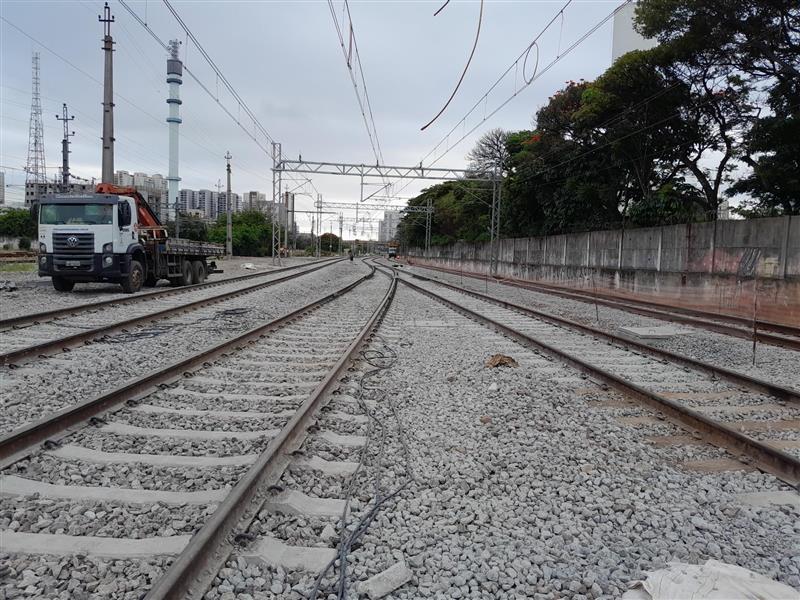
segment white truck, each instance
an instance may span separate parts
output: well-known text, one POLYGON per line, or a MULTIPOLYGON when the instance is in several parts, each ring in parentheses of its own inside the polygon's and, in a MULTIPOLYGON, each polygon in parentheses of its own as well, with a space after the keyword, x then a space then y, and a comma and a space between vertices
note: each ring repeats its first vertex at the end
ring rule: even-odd
POLYGON ((53 195, 42 199, 39 208, 38 243, 38 274, 42 277, 51 277, 53 286, 58 291, 67 292, 72 290, 76 282, 91 282, 106 281, 119 283, 126 293, 136 293, 144 286, 155 286, 160 279, 166 279, 176 286, 203 282, 209 273, 219 272, 213 259, 225 253, 222 245, 168 237, 167 232, 147 203, 135 189, 118 187, 108 184, 98 184, 95 194, 75 195, 53 195))

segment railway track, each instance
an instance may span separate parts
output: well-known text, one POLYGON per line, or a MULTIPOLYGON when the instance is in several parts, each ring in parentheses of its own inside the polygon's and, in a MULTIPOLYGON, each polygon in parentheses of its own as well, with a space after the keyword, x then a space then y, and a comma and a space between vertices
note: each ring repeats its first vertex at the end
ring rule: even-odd
POLYGON ((413 274, 403 274, 398 281, 461 313, 563 362, 629 397, 653 407, 674 422, 758 468, 772 473, 794 486, 800 481, 800 392, 638 343, 496 298, 413 274))
MULTIPOLYGON (((185 286, 164 288, 154 291, 122 296, 104 301, 75 304, 60 308, 10 317, 0 319, 0 332, 16 327, 31 324, 39 324, 61 317, 97 311, 108 307, 112 307, 135 304, 187 294, 200 290, 204 290, 238 283, 305 268, 310 264, 301 264, 224 279, 185 286)), ((329 264, 343 259, 336 258, 314 261, 311 265, 329 264)))
MULTIPOLYGON (((509 278, 494 277, 490 280, 506 285, 590 304, 595 304, 661 320, 683 324, 743 339, 751 340, 792 350, 800 351, 800 327, 760 320, 755 320, 755 327, 752 319, 689 308, 666 305, 661 303, 629 298, 621 298, 613 295, 570 289, 552 285, 509 278)), ((458 275, 483 281, 488 279, 484 276, 436 266, 425 265, 418 268, 458 275)))
MULTIPOLYGON (((60 553, 84 556, 93 580, 103 559, 115 559, 147 572, 135 589, 148 592, 147 598, 200 598, 234 548, 246 542, 254 559, 288 566, 319 554, 314 549, 290 548, 275 538, 253 539, 241 535, 259 512, 328 514, 340 510, 340 503, 311 498, 300 492, 271 488, 289 467, 305 472, 346 472, 350 467, 312 456, 298 458, 292 453, 311 435, 325 447, 359 446, 364 438, 351 434, 361 421, 347 412, 318 413, 390 305, 395 290, 394 278, 375 277, 374 267, 370 273, 329 295, 227 341, 163 368, 129 381, 118 388, 0 437, 1 490, 6 499, 34 494, 61 510, 53 528, 53 513, 32 502, 27 521, 3 532, 3 551, 12 557, 6 563, 20 574, 41 556, 60 553), (138 506, 135 531, 103 531, 82 516, 131 511, 138 506), (98 535, 64 535, 73 518, 98 535)), ((66 589, 67 582, 53 577, 45 596, 66 589)))
POLYGON ((207 284, 200 284, 179 289, 184 291, 166 290, 122 299, 76 306, 70 309, 62 309, 9 319, 0 323, 0 365, 21 364, 25 361, 59 352, 115 332, 199 309, 253 292, 318 271, 339 261, 335 260, 274 270, 255 275, 260 279, 270 275, 276 276, 268 280, 252 283, 253 274, 210 284, 211 291, 222 288, 218 293, 206 294, 207 284), (108 312, 122 305, 127 307, 133 303, 132 315, 117 321, 108 312), (8 320, 14 324, 1 327, 8 320))

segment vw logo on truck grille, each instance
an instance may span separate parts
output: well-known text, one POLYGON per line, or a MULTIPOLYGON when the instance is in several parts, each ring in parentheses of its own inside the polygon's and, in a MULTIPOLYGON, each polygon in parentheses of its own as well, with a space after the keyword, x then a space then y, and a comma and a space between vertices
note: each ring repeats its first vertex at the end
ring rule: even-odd
POLYGON ((79 239, 75 236, 71 236, 67 238, 66 242, 68 246, 73 248, 78 246, 79 244, 79 239))

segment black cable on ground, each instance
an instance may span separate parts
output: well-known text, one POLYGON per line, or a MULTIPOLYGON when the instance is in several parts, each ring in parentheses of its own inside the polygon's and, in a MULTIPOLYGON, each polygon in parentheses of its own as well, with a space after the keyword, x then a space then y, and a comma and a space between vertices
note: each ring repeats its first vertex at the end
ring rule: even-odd
POLYGON ((336 587, 336 595, 339 600, 344 600, 347 596, 347 558, 354 545, 361 539, 381 510, 415 480, 408 446, 404 430, 392 394, 387 394, 380 384, 370 385, 371 381, 394 365, 398 354, 380 335, 375 335, 372 344, 377 340, 381 345, 380 349, 370 348, 361 351, 361 359, 373 368, 363 374, 360 379, 357 399, 361 408, 369 418, 367 441, 361 452, 359 463, 350 480, 345 500, 345 507, 342 514, 340 540, 336 558, 332 560, 318 576, 308 596, 309 600, 315 600, 319 593, 323 579, 339 560, 339 575, 336 587), (391 491, 384 492, 382 488, 383 459, 386 443, 387 425, 368 408, 366 401, 368 395, 371 401, 388 404, 397 427, 400 442, 403 447, 407 479, 391 491), (354 525, 353 529, 349 533, 347 520, 350 504, 359 474, 364 467, 376 428, 379 432, 377 456, 374 465, 373 481, 374 499, 372 505, 354 525))

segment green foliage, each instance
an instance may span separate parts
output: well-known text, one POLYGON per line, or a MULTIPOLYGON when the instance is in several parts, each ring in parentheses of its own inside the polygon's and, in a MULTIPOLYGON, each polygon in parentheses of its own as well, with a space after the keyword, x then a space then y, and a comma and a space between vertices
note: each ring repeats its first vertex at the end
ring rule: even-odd
POLYGON ((31 248, 32 243, 30 238, 26 237, 21 237, 18 242, 18 246, 19 250, 30 250, 31 248))
MULTIPOLYGON (((244 256, 271 256, 272 234, 271 223, 265 214, 259 211, 255 210, 232 214, 232 235, 233 251, 235 255, 244 256)), ((216 222, 208 231, 208 241, 225 244, 226 240, 226 215, 221 215, 216 222)))
POLYGON ((35 218, 29 210, 25 209, 9 209, 0 213, 0 235, 14 237, 35 238, 37 235, 37 224, 35 218))
MULTIPOLYGON (((491 200, 491 183, 465 180, 456 182, 448 182, 432 186, 423 191, 421 195, 409 201, 410 206, 426 207, 429 200, 434 210, 432 221, 431 244, 436 245, 445 244, 460 240, 481 241, 489 239, 489 231, 491 200)), ((410 246, 424 246, 425 234, 425 213, 410 213, 403 218, 398 229, 398 238, 402 244, 410 246)))
POLYGON ((320 241, 321 250, 323 254, 338 254, 340 241, 338 236, 334 234, 330 233, 322 233, 320 241))
MULTIPOLYGON (((180 214, 180 238, 199 241, 208 241, 208 227, 206 223, 201 217, 194 215, 180 214)), ((170 237, 176 237, 175 222, 170 220, 167 224, 167 229, 170 237)))
MULTIPOLYGON (((507 131, 493 130, 484 134, 467 156, 472 169, 486 174, 499 166, 503 176, 500 236, 516 237, 628 226, 649 226, 715 219, 724 196, 746 196, 738 213, 753 216, 800 214, 800 2, 791 0, 639 0, 636 10, 637 28, 660 42, 654 49, 624 54, 595 81, 570 81, 535 113, 533 130, 507 131)), ((431 244, 487 239, 492 193, 487 185, 467 180, 431 186, 409 203, 416 206, 434 205, 431 244)), ((400 228, 402 242, 410 246, 423 246, 425 237, 424 215, 406 214, 400 228)))

